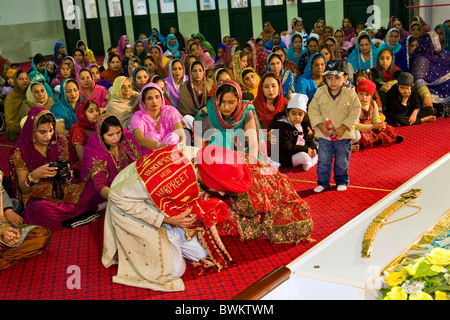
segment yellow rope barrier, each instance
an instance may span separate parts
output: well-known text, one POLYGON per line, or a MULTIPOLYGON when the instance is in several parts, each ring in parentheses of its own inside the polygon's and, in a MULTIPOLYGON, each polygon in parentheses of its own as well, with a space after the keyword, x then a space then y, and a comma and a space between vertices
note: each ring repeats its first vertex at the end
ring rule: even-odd
MULTIPOLYGON (((391 192, 395 190, 387 189, 375 188, 359 186, 348 186, 348 188, 361 189, 372 190, 376 191, 391 192)), ((317 184, 317 181, 300 180, 296 179, 291 179, 291 181, 298 182, 306 183, 310 183, 317 184)), ((330 185, 334 186, 337 184, 331 184, 330 185)))

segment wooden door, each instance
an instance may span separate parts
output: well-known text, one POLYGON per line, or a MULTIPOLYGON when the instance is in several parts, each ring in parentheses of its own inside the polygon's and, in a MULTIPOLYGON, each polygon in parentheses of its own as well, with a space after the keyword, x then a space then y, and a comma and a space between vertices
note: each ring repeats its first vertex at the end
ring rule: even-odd
POLYGON ((344 16, 349 17, 351 21, 353 26, 359 23, 366 23, 373 14, 373 13, 370 9, 368 14, 368 7, 373 5, 373 0, 344 0, 344 16))
POLYGON ((242 47, 247 41, 253 37, 253 28, 252 21, 251 4, 251 0, 228 0, 228 5, 230 32, 230 36, 237 39, 242 47))
POLYGON ((64 43, 66 48, 66 53, 71 55, 76 46, 77 41, 80 40, 80 27, 81 12, 79 7, 74 4, 74 0, 60 0, 60 4, 63 20, 63 24, 65 39, 64 43))
POLYGON ((104 55, 105 51, 101 23, 99 13, 97 0, 84 0, 83 3, 84 21, 86 30, 87 44, 88 48, 93 51, 95 55, 104 55))
POLYGON ((288 30, 287 16, 286 7, 286 0, 262 0, 262 16, 263 24, 268 21, 274 27, 276 31, 281 32, 288 30))
POLYGON ((197 9, 198 14, 199 30, 204 36, 207 41, 211 43, 215 49, 221 42, 221 37, 220 18, 218 8, 218 0, 197 0, 198 10, 197 9))
POLYGON ((131 4, 132 18, 134 32, 134 36, 135 40, 138 40, 139 35, 143 33, 150 35, 151 33, 151 23, 148 5, 146 0, 130 0, 131 4))
POLYGON ((397 1, 390 1, 390 16, 391 16, 395 15, 399 17, 405 30, 409 30, 410 20, 410 10, 405 7, 408 6, 410 2, 409 0, 399 0, 397 1))
POLYGON ((303 20, 305 30, 308 34, 313 31, 314 25, 320 17, 325 17, 325 13, 324 0, 298 0, 298 14, 303 20))
POLYGON ((122 1, 118 0, 105 0, 107 8, 108 21, 110 36, 111 46, 117 46, 119 40, 121 36, 127 34, 125 21, 122 1))
POLYGON ((170 27, 174 27, 179 30, 176 0, 157 0, 159 16, 159 23, 160 25, 159 32, 165 37, 170 34, 170 27))

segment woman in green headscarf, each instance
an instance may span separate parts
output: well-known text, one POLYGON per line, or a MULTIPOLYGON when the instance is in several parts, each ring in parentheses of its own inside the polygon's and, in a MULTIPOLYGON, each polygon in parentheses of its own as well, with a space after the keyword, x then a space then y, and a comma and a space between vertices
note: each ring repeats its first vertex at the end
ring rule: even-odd
POLYGON ((450 31, 449 27, 445 24, 440 24, 435 27, 435 31, 438 33, 440 39, 441 45, 445 49, 450 51, 450 31))
POLYGON ((215 59, 215 50, 211 44, 205 39, 204 35, 198 32, 195 33, 191 36, 195 39, 193 40, 197 39, 201 42, 198 43, 207 50, 212 59, 215 59))
POLYGON ((250 101, 243 101, 241 88, 239 84, 232 80, 226 80, 219 83, 215 91, 213 103, 206 104, 207 112, 207 116, 203 117, 202 124, 201 136, 195 135, 195 146, 202 146, 209 144, 237 151, 244 151, 253 157, 267 163, 267 156, 266 147, 263 134, 254 107, 250 101))

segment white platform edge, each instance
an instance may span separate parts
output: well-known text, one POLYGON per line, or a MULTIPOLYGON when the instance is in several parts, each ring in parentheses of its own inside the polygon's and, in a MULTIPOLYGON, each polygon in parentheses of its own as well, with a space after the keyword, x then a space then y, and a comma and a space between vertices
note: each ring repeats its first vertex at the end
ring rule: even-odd
MULTIPOLYGON (((339 279, 331 278, 327 279, 322 277, 317 277, 317 275, 297 270, 301 264, 317 255, 326 247, 326 243, 330 241, 335 241, 338 239, 350 229, 356 225, 361 223, 361 220, 366 220, 367 218, 366 212, 373 211, 373 207, 384 208, 389 206, 392 202, 399 198, 401 194, 408 191, 418 182, 444 163, 450 159, 450 153, 448 153, 440 159, 406 182, 398 188, 387 195, 376 203, 330 235, 312 248, 287 265, 294 275, 306 278, 329 281, 337 284, 350 285, 362 289, 366 289, 359 283, 340 283, 339 279)), ((419 235, 416 242, 422 237, 419 235)), ((377 276, 375 273, 373 277, 377 276)), ((409 248, 405 248, 406 251, 409 248)))

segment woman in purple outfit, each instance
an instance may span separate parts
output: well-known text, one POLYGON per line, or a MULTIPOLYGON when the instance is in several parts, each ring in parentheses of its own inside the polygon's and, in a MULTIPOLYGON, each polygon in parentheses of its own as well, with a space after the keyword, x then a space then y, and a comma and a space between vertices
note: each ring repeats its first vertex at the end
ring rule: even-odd
POLYGON ((86 223, 98 217, 96 213, 97 204, 91 200, 95 195, 89 187, 85 188, 85 183, 71 184, 72 173, 69 165, 62 165, 62 161, 69 161, 69 155, 68 141, 65 136, 55 133, 56 118, 49 110, 42 107, 33 107, 29 112, 27 119, 16 142, 13 147, 9 161, 10 165, 10 176, 12 180, 15 197, 20 199, 25 203, 26 207, 23 218, 25 223, 33 225, 39 225, 53 230, 63 226, 72 227, 86 223), (52 165, 56 162, 60 163, 57 168, 52 165))
POLYGON ((83 153, 81 175, 81 179, 86 182, 86 187, 94 191, 96 197, 97 205, 107 200, 111 183, 118 173, 130 164, 134 162, 142 156, 142 150, 139 146, 131 133, 123 127, 119 119, 112 114, 107 113, 102 115, 97 119, 95 131, 90 137, 84 149, 83 153))

